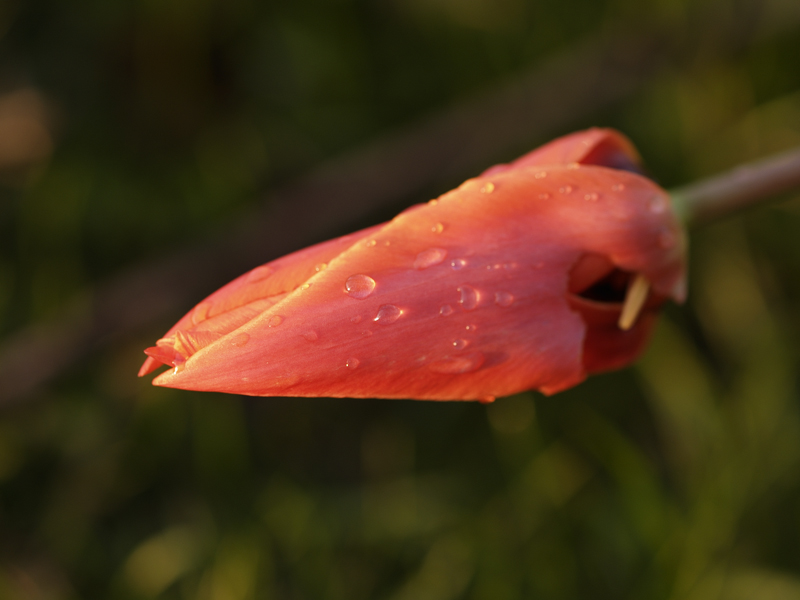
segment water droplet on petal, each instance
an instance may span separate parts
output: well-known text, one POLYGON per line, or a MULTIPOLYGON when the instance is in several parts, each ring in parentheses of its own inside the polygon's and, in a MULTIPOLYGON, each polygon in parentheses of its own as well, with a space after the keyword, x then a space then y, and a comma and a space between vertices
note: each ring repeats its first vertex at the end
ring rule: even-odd
POLYGON ((442 233, 444 229, 444 225, 440 222, 438 222, 430 229, 435 233, 442 233))
POLYGON ((495 185, 491 182, 487 182, 480 190, 481 193, 487 194, 491 194, 495 189, 495 185))
POLYGON ((370 239, 365 242, 365 246, 370 247, 374 247, 377 243, 378 242, 374 239, 370 239))
POLYGON ((363 318, 359 315, 357 315, 353 317, 349 320, 353 323, 359 323, 362 319, 363 318))
POLYGON ((465 259, 458 258, 458 259, 451 260, 450 265, 453 270, 459 270, 466 266, 467 262, 465 259))
POLYGON ((472 372, 478 370, 482 365, 484 361, 484 355, 480 352, 473 352, 461 356, 453 357, 446 357, 430 364, 429 369, 434 372, 444 374, 460 374, 472 372))
POLYGON ((621 183, 616 183, 618 184, 614 184, 611 186, 611 190, 615 192, 619 192, 624 191, 625 187, 625 185, 621 183))
POLYGON ((316 331, 312 330, 303 334, 304 339, 310 342, 313 342, 318 340, 318 335, 316 331))
POLYGON ((312 286, 311 285, 310 283, 305 283, 300 286, 300 290, 304 290, 303 291, 308 289, 312 286))
POLYGON ((357 358, 348 358, 345 364, 347 368, 351 369, 355 369, 359 366, 360 362, 357 358))
POLYGON ((196 306, 192 313, 192 317, 191 318, 194 324, 196 325, 206 320, 208 317, 209 312, 212 306, 212 302, 202 302, 196 306))
POLYGON ((584 196, 584 200, 591 201, 597 201, 600 197, 598 193, 589 193, 584 196))
POLYGON ((350 276, 346 281, 345 286, 346 292, 352 297, 358 299, 363 299, 369 296, 373 291, 376 285, 375 280, 365 274, 358 274, 350 276))
POLYGON ((477 329, 477 325, 473 324, 468 324, 467 326, 466 324, 465 330, 470 333, 475 333, 477 329))
POLYGON ((498 306, 507 307, 514 303, 514 297, 511 293, 507 292, 500 291, 495 293, 495 302, 498 306))
POLYGON ((550 194, 545 192, 546 193, 540 193, 538 197, 541 200, 546 200, 550 199, 550 194))
POLYGON ((463 285, 457 288, 457 291, 460 295, 458 302, 465 310, 473 310, 477 305, 479 301, 479 293, 473 288, 467 285, 463 285))
POLYGON ((366 330, 362 331, 362 336, 367 337, 369 337, 373 335, 373 332, 369 330, 366 330))
POLYGON ((573 187, 570 185, 566 185, 559 188, 559 193, 564 194, 569 194, 573 191, 573 187))
POLYGON ((240 333, 231 338, 230 342, 232 346, 237 347, 243 347, 248 343, 250 339, 250 335, 246 333, 240 333))
POLYGON ((391 304, 379 306, 378 312, 373 321, 383 324, 391 324, 398 320, 403 311, 396 306, 391 304))
POLYGON ((447 316, 451 315, 454 311, 454 309, 449 305, 447 304, 440 307, 439 314, 442 316, 447 316))
POLYGON ((432 248, 419 253, 414 262, 414 268, 420 270, 440 264, 445 258, 447 253, 446 250, 438 248, 432 248))
POLYGON ((538 172, 533 176, 537 179, 542 179, 546 177, 547 176, 547 172, 545 171, 541 171, 539 172, 538 172))
POLYGON ((264 265, 255 268, 248 273, 247 278, 248 283, 253 283, 261 281, 269 277, 273 273, 273 269, 268 266, 264 265))
POLYGON ((318 272, 322 271, 326 269, 328 265, 327 264, 327 263, 322 262, 324 263, 320 263, 315 266, 315 271, 318 272))
POLYGON ((461 350, 465 348, 466 348, 469 343, 469 342, 463 339, 457 339, 452 342, 452 346, 457 350, 461 350))
POLYGON ((275 327, 279 326, 283 321, 283 317, 282 317, 278 315, 274 315, 268 319, 268 327, 272 328, 275 327))

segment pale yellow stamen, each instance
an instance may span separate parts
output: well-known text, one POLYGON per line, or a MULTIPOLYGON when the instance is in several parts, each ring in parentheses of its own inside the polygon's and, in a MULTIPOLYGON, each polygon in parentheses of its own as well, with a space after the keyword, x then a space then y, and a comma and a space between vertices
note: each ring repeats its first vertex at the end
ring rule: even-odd
POLYGON ((641 275, 637 275, 627 289, 622 311, 618 321, 619 328, 626 331, 630 329, 635 323, 643 307, 648 296, 650 285, 646 278, 641 275))

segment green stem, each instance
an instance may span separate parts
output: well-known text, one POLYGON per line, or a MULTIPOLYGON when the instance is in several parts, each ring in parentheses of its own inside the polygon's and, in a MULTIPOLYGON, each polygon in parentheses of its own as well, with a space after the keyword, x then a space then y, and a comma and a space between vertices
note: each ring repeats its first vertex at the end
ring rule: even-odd
POLYGON ((676 211, 687 224, 694 225, 705 223, 751 205, 765 201, 780 194, 800 189, 800 147, 786 152, 751 163, 739 166, 729 171, 682 187, 671 191, 673 205, 676 211))

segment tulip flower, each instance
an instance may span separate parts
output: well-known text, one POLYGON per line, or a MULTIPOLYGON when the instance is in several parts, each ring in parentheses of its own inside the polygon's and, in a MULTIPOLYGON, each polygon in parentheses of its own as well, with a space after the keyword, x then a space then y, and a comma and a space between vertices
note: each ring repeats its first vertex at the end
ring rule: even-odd
POLYGON ((157 386, 264 396, 327 396, 489 401, 496 397, 536 388, 548 395, 578 384, 589 374, 619 368, 632 362, 642 351, 661 305, 668 297, 680 302, 685 296, 685 236, 671 208, 668 194, 641 173, 637 151, 627 139, 613 130, 593 129, 560 138, 506 165, 498 165, 435 200, 408 209, 389 222, 304 249, 258 267, 215 292, 186 315, 151 349, 139 375, 150 373, 161 364, 173 367, 153 380, 157 386))

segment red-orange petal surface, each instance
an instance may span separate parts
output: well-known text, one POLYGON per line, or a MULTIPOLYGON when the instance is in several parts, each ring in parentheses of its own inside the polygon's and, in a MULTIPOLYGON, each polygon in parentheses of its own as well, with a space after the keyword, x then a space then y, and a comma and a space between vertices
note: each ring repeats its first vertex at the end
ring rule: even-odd
POLYGON ((550 394, 579 383, 588 373, 626 365, 638 355, 646 340, 659 302, 668 296, 681 300, 684 293, 684 236, 669 207, 668 195, 651 181, 635 173, 639 158, 629 141, 614 131, 593 129, 559 139, 508 165, 498 166, 432 202, 409 209, 390 222, 300 251, 258 268, 222 288, 191 311, 151 349, 140 375, 162 363, 176 367, 155 379, 157 385, 255 395, 334 396, 435 399, 485 399, 535 388, 550 394), (579 291, 612 270, 643 275, 652 285, 651 299, 633 329, 623 332, 616 325, 620 304, 600 304, 576 295, 579 291))

